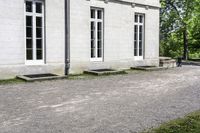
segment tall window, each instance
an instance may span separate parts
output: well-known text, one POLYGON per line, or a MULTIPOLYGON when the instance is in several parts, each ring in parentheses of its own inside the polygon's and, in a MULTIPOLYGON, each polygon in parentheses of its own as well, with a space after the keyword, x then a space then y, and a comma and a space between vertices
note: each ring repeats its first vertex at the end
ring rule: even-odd
POLYGON ((44 5, 43 1, 35 0, 26 0, 25 3, 25 10, 26 14, 25 18, 26 24, 26 60, 27 64, 43 64, 44 62, 44 5))
POLYGON ((135 18, 134 33, 134 55, 136 60, 141 60, 143 59, 144 47, 144 26, 145 18, 143 14, 135 14, 135 18))
POLYGON ((90 19, 91 25, 91 61, 102 61, 103 59, 103 10, 101 9, 95 8, 91 8, 91 21, 90 19))

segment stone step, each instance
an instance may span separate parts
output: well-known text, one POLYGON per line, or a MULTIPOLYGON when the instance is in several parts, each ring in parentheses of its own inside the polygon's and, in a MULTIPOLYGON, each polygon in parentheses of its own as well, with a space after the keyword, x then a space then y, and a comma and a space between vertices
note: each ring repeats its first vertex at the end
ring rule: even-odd
POLYGON ((161 61, 168 60, 172 60, 172 58, 170 57, 159 57, 160 62, 161 61))
POLYGON ((107 75, 123 74, 127 74, 126 73, 124 70, 120 70, 110 69, 104 68, 106 69, 101 69, 89 70, 85 70, 84 73, 86 74, 90 74, 98 76, 107 75))
POLYGON ((28 82, 41 81, 45 80, 49 80, 62 79, 67 78, 67 76, 62 76, 54 74, 47 73, 45 74, 39 74, 25 75, 21 75, 15 76, 18 78, 28 82))
POLYGON ((150 71, 157 71, 162 70, 167 68, 162 67, 150 66, 138 66, 136 67, 131 67, 131 69, 136 70, 150 71))
POLYGON ((176 64, 176 60, 173 59, 169 57, 161 57, 160 60, 160 65, 158 66, 168 68, 173 68, 177 66, 176 64))

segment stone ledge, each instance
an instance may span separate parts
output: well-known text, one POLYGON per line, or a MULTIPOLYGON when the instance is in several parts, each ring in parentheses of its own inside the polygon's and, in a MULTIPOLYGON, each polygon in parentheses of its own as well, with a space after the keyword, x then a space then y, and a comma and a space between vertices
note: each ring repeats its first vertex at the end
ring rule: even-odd
MULTIPOLYGON (((60 75, 49 76, 41 77, 43 76, 39 77, 40 76, 36 77, 31 78, 33 77, 28 77, 32 75, 19 75, 17 76, 16 77, 16 78, 24 80, 28 82, 41 81, 48 80, 63 79, 68 77, 66 76, 58 76, 60 75)), ((34 75, 38 75, 40 74, 36 74, 34 75)), ((42 75, 41 73, 40 75, 42 75)))
POLYGON ((123 74, 127 74, 126 73, 124 70, 120 70, 108 69, 97 69, 95 70, 85 70, 84 73, 86 74, 90 74, 98 76, 107 75, 123 74))
POLYGON ((131 67, 131 69, 136 70, 150 71, 155 71, 164 70, 168 69, 166 67, 162 67, 150 66, 139 66, 137 67, 131 67))

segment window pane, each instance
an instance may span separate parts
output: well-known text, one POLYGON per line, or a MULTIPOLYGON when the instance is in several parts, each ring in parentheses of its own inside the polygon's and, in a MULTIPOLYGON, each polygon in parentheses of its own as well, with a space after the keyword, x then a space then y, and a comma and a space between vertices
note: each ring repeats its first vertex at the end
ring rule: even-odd
POLYGON ((26 48, 31 49, 29 48, 33 48, 32 43, 32 39, 26 39, 26 48))
POLYGON ((137 41, 134 41, 134 56, 137 56, 138 54, 138 52, 137 41))
POLYGON ((135 15, 135 21, 137 24, 138 20, 138 15, 135 15))
POLYGON ((97 12, 98 17, 96 18, 101 19, 102 19, 102 12, 103 11, 99 10, 97 12))
POLYGON ((31 27, 27 27, 26 30, 26 37, 32 37, 32 28, 31 27))
POLYGON ((140 22, 141 23, 143 23, 143 16, 141 15, 139 16, 140 22))
POLYGON ((37 50, 37 60, 41 60, 42 58, 42 50, 37 50))
POLYGON ((91 47, 92 49, 95 48, 95 43, 93 39, 91 42, 91 47))
POLYGON ((32 2, 28 1, 26 1, 26 12, 32 12, 32 2))
POLYGON ((31 26, 32 28, 32 16, 26 16, 26 26, 31 26))
POLYGON ((27 49, 27 54, 26 52, 27 56, 26 54, 27 58, 26 56, 27 60, 33 60, 33 50, 31 49, 27 49))
POLYGON ((102 38, 101 31, 98 31, 98 40, 101 40, 102 38))
POLYGON ((43 52, 42 45, 42 39, 37 39, 36 46, 37 52, 37 56, 36 56, 38 60, 41 60, 42 58, 42 50, 43 52))
POLYGON ((42 3, 36 3, 36 13, 42 13, 42 3))
POLYGON ((142 41, 139 41, 139 49, 142 49, 142 41))
POLYGON ((140 33, 139 36, 139 40, 142 41, 142 33, 140 33))
POLYGON ((37 43, 36 48, 38 49, 42 49, 42 39, 37 39, 37 43))
POLYGON ((97 45, 98 51, 97 56, 100 57, 102 57, 102 42, 100 41, 98 41, 98 47, 97 45))
POLYGON ((95 18, 95 10, 93 9, 91 9, 91 18, 95 18))
POLYGON ((42 29, 40 28, 36 28, 36 36, 37 38, 41 38, 42 36, 42 29))
POLYGON ((95 44, 94 40, 91 40, 91 57, 94 58, 95 58, 95 44))
POLYGON ((36 26, 38 27, 42 27, 42 18, 40 17, 36 17, 36 26))
POLYGON ((95 58, 95 49, 91 49, 91 58, 95 58))
POLYGON ((102 22, 98 22, 98 26, 97 24, 98 28, 98 31, 102 30, 102 22))
POLYGON ((102 43, 100 39, 98 42, 98 49, 102 48, 102 43))
POLYGON ((140 56, 144 55, 142 53, 142 49, 139 49, 139 56, 140 56))
POLYGON ((91 31, 91 39, 94 40, 95 38, 95 32, 93 31, 91 31))
POLYGON ((138 26, 136 24, 134 27, 134 40, 135 40, 139 39, 137 38, 138 34, 138 26))
POLYGON ((93 22, 91 22, 91 30, 95 30, 95 23, 93 22))
POLYGON ((101 58, 102 56, 102 49, 98 49, 98 58, 101 58))

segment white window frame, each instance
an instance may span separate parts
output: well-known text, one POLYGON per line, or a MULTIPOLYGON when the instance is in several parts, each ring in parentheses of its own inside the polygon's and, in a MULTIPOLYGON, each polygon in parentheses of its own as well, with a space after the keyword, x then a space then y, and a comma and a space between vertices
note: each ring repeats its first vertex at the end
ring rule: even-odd
POLYGON ((134 46, 133 44, 134 48, 134 59, 137 60, 144 60, 144 47, 145 43, 144 45, 145 35, 145 14, 137 13, 135 13, 134 16, 134 46), (142 54, 140 57, 139 51, 140 53, 139 44, 140 33, 139 31, 140 26, 142 26, 142 54), (135 26, 137 26, 137 32, 138 30, 137 37, 137 55, 135 55, 135 39, 136 41, 135 34, 135 26), (135 16, 138 15, 138 22, 135 22, 135 16), (142 24, 140 21, 140 16, 144 17, 143 18, 142 24))
POLYGON ((90 10, 90 14, 91 14, 91 10, 95 10, 95 18, 91 18, 91 15, 90 17, 90 35, 91 37, 91 22, 94 22, 95 24, 95 58, 92 58, 91 55, 91 41, 92 39, 90 38, 90 61, 95 62, 101 62, 103 61, 104 53, 104 10, 101 8, 91 7, 90 10), (102 48, 101 53, 101 57, 98 57, 98 41, 97 37, 98 39, 97 33, 98 31, 97 26, 98 22, 101 22, 102 24, 102 28, 101 26, 102 32, 102 36, 101 34, 102 39, 101 44, 102 42, 101 46, 102 44, 101 50, 102 48), (102 13, 102 18, 100 19, 97 18, 98 13, 99 9, 102 13))
POLYGON ((45 25, 44 23, 45 19, 44 16, 45 18, 44 1, 42 0, 24 0, 24 9, 25 15, 24 19, 25 23, 25 31, 24 29, 25 33, 25 65, 44 65, 45 63, 45 46, 44 44, 45 42, 44 38, 45 40, 45 35, 44 31, 45 33, 44 27, 45 29, 45 25), (33 60, 27 60, 27 56, 26 39, 26 16, 31 16, 32 18, 32 40, 33 42, 32 41, 33 49, 33 60), (36 50, 37 52, 36 45, 36 17, 42 17, 42 59, 40 60, 36 59, 36 53, 37 55, 36 50), (26 2, 28 1, 32 2, 32 12, 27 12, 26 9, 26 2), (41 3, 42 5, 42 13, 36 13, 36 3, 41 3))

